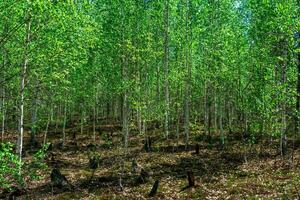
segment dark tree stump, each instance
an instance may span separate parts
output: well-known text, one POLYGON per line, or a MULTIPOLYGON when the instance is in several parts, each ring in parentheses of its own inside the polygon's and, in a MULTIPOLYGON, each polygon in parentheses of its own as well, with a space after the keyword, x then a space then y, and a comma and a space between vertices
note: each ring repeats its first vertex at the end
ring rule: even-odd
POLYGON ((99 158, 97 156, 93 156, 93 157, 89 159, 89 168, 92 169, 92 173, 91 176, 88 181, 90 183, 92 180, 94 176, 94 174, 99 165, 99 158))
POLYGON ((89 168, 92 169, 97 169, 99 164, 99 159, 95 156, 93 156, 93 157, 89 159, 89 168))
POLYGON ((71 145, 72 145, 76 148, 74 149, 78 149, 78 144, 76 139, 74 140, 72 140, 71 145))
POLYGON ((188 171, 187 173, 188 183, 188 187, 194 187, 195 185, 195 179, 194 175, 192 171, 188 171))
POLYGON ((112 142, 113 140, 114 131, 110 131, 109 133, 109 137, 112 142))
POLYGON ((53 144, 51 142, 46 150, 48 152, 52 152, 53 150, 53 144))
POLYGON ((8 199, 11 200, 18 199, 16 198, 26 194, 26 190, 25 189, 15 188, 13 190, 13 192, 12 192, 8 195, 8 199))
POLYGON ((151 137, 147 137, 145 140, 144 145, 144 150, 147 152, 151 152, 152 150, 152 142, 151 137))
POLYGON ((199 155, 200 151, 200 147, 198 143, 195 145, 195 154, 198 155, 199 155))
POLYGON ((55 156, 52 152, 50 155, 50 160, 51 162, 55 162, 56 161, 55 156))
POLYGON ((131 169, 132 167, 131 171, 134 175, 137 171, 138 165, 136 160, 134 160, 136 159, 132 160, 132 162, 131 169))
POLYGON ((118 188, 121 193, 124 189, 124 188, 122 184, 122 177, 120 177, 118 181, 118 185, 119 187, 118 188))
POLYGON ((159 180, 156 180, 148 196, 150 197, 154 197, 157 193, 157 191, 159 184, 159 180))
POLYGON ((146 183, 148 180, 150 176, 149 171, 148 173, 145 169, 141 169, 141 171, 139 177, 137 179, 137 183, 139 184, 146 183))
POLYGON ((96 151, 96 145, 92 143, 91 142, 88 146, 87 144, 87 149, 90 151, 94 151, 92 152, 96 151))
POLYGON ((76 131, 74 131, 72 135, 72 139, 75 140, 77 140, 76 133, 76 131))
POLYGON ((38 142, 35 137, 31 137, 29 143, 29 145, 32 150, 35 149, 41 148, 41 146, 38 142))
POLYGON ((78 150, 78 146, 77 139, 76 131, 73 132, 73 133, 71 145, 73 145, 75 148, 75 150, 78 150))
POLYGON ((57 145, 57 146, 59 150, 63 150, 65 146, 61 140, 57 145))
POLYGON ((69 183, 65 176, 61 174, 60 170, 58 168, 54 168, 51 173, 50 178, 51 176, 51 182, 53 186, 62 187, 64 185, 69 184, 69 183))

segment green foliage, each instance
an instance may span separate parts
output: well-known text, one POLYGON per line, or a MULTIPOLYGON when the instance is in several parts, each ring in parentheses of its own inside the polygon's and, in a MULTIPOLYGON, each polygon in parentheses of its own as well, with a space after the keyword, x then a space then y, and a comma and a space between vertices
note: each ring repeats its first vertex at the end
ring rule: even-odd
POLYGON ((112 145, 112 138, 110 137, 110 133, 108 132, 103 132, 101 135, 101 140, 105 141, 105 144, 109 146, 112 145))
POLYGON ((41 149, 33 155, 32 160, 23 162, 20 162, 19 158, 13 151, 14 145, 8 142, 9 143, 1 143, 0 150, 0 187, 4 189, 13 189, 19 187, 24 187, 29 181, 38 180, 40 177, 37 170, 45 169, 47 166, 44 161, 46 154, 46 149, 48 148, 49 144, 46 145, 41 149))
POLYGON ((1 143, 0 146, 0 188, 7 189, 11 189, 12 187, 16 187, 24 184, 22 176, 20 173, 20 169, 22 168, 22 164, 19 159, 17 155, 13 152, 13 144, 9 143, 1 143))
MULTIPOLYGON (((225 133, 230 129, 242 132, 247 120, 247 126, 252 128, 254 136, 261 132, 278 137, 286 125, 284 118, 290 123, 300 114, 296 111, 298 62, 296 56, 299 52, 299 40, 296 36, 300 29, 299 10, 299 2, 295 0, 280 1, 240 0, 207 1, 203 0, 141 1, 128 0, 116 1, 103 0, 83 1, 22 1, 14 2, 10 0, 0 3, 1 12, 0 33, 0 92, 6 91, 4 107, 0 112, 8 111, 7 125, 15 129, 18 113, 15 100, 19 99, 20 78, 25 51, 25 14, 29 16, 31 26, 28 53, 29 68, 26 74, 25 103, 25 119, 32 128, 43 129, 52 112, 51 124, 55 119, 60 126, 65 118, 60 115, 66 106, 67 123, 84 113, 89 121, 95 109, 96 114, 121 119, 124 93, 128 93, 128 102, 126 103, 132 116, 130 124, 132 129, 138 127, 139 120, 150 127, 152 122, 159 121, 162 125, 165 115, 166 105, 169 105, 170 125, 185 117, 185 101, 189 107, 190 117, 197 124, 204 123, 206 108, 212 113, 211 117, 216 119, 221 117, 225 133), (29 114, 36 110, 38 118, 34 121, 29 114), (166 102, 166 79, 168 82, 169 102, 166 102), (168 69, 165 69, 163 58, 167 54, 168 69), (165 8, 168 2, 168 20, 165 8), (167 34, 167 41, 163 40, 167 34)), ((219 127, 210 127, 216 132, 219 127)), ((91 123, 87 121, 83 125, 91 123)))
POLYGON ((47 150, 50 144, 51 143, 48 143, 45 145, 32 156, 32 158, 29 163, 27 162, 26 161, 23 165, 23 169, 22 170, 23 176, 27 176, 29 179, 30 180, 40 180, 41 176, 39 175, 38 170, 42 170, 47 168, 48 167, 44 160, 47 155, 47 150))

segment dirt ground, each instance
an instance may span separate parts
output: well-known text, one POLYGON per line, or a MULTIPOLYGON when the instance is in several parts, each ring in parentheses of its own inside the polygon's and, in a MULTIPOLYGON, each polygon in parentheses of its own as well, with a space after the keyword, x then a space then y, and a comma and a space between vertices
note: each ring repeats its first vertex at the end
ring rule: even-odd
MULTIPOLYGON (((42 179, 28 184, 26 193, 16 199, 135 199, 300 199, 300 149, 295 149, 293 159, 289 148, 289 154, 283 158, 278 154, 278 141, 271 142, 267 141, 244 148, 240 141, 228 136, 225 148, 221 148, 218 142, 209 144, 198 138, 197 132, 193 137, 192 141, 197 141, 200 146, 200 151, 198 155, 194 154, 194 146, 195 142, 191 143, 190 150, 185 152, 183 143, 177 144, 175 139, 164 140, 158 137, 159 132, 154 132, 150 134, 153 139, 153 145, 151 153, 143 150, 143 136, 134 135, 130 137, 128 153, 125 159, 120 136, 114 136, 113 142, 104 140, 101 136, 97 135, 95 153, 100 156, 100 164, 89 184, 87 180, 91 177, 92 170, 88 167, 90 151, 88 146, 91 142, 92 135, 77 136, 77 147, 72 144, 71 135, 64 150, 59 150, 55 145, 52 153, 47 157, 48 168, 40 172, 42 179), (59 168, 75 188, 66 186, 61 188, 51 187, 50 175, 52 168, 59 168), (151 177, 146 183, 138 184, 137 179, 139 172, 133 173, 131 167, 133 158, 138 162, 138 170, 142 168, 150 173, 151 177), (193 171, 197 183, 195 187, 187 188, 187 171, 193 171), (149 198, 148 195, 155 180, 160 180, 157 196, 149 198), (120 192, 119 183, 119 178, 121 174, 124 190, 120 192), (126 164, 122 175, 123 160, 126 164)), ((57 136, 51 136, 49 140, 54 144, 58 143, 57 136)))

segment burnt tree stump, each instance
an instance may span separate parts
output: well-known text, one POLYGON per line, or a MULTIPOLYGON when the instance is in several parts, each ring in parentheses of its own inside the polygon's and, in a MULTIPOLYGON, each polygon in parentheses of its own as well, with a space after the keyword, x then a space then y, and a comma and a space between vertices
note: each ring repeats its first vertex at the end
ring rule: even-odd
POLYGON ((46 150, 48 152, 52 152, 53 150, 53 143, 49 143, 49 145, 46 150))
POLYGON ((154 197, 157 193, 157 191, 159 184, 159 180, 156 180, 148 196, 150 197, 154 197))
POLYGON ((150 176, 150 173, 146 171, 146 170, 142 168, 139 176, 137 179, 137 183, 139 184, 146 183, 148 180, 150 176))
POLYGON ((113 138, 113 133, 120 131, 122 131, 122 126, 118 125, 102 125, 98 126, 94 129, 100 134, 98 135, 102 135, 104 133, 110 133, 110 137, 111 135, 113 138))
POLYGON ((151 137, 147 137, 145 140, 144 145, 144 149, 147 153, 148 152, 152 151, 152 142, 151 137))
POLYGON ((95 152, 96 150, 96 145, 92 143, 91 143, 87 145, 87 149, 90 151, 95 152))
POLYGON ((194 187, 195 185, 195 179, 194 175, 192 171, 188 171, 187 173, 188 183, 188 187, 194 187))
POLYGON ((71 144, 75 147, 76 151, 78 149, 77 138, 76 132, 74 131, 73 133, 72 140, 71 144))
POLYGON ((195 154, 198 155, 199 155, 200 151, 200 147, 198 143, 195 145, 195 154))
POLYGON ((90 178, 88 182, 92 182, 91 181, 93 177, 95 172, 99 165, 99 157, 97 156, 93 156, 93 157, 89 159, 89 168, 92 169, 92 173, 90 178))
POLYGON ((133 160, 132 161, 131 169, 132 167, 131 171, 134 175, 137 171, 138 167, 137 161, 135 159, 133 160))
MULTIPOLYGON (((14 200, 23 195, 26 194, 26 190, 25 189, 15 188, 14 188, 12 192, 9 194, 8 195, 8 199, 10 200, 14 200)), ((3 199, 5 199, 4 197, 3 199)))
POLYGON ((58 141, 57 147, 59 150, 63 150, 65 146, 61 140, 59 143, 58 141))
POLYGON ((89 168, 95 170, 93 169, 97 169, 99 164, 99 160, 98 157, 94 156, 93 157, 89 159, 89 168))
POLYGON ((58 168, 54 168, 52 171, 50 176, 51 180, 52 186, 63 187, 61 186, 69 184, 68 180, 67 179, 64 175, 63 176, 58 168))

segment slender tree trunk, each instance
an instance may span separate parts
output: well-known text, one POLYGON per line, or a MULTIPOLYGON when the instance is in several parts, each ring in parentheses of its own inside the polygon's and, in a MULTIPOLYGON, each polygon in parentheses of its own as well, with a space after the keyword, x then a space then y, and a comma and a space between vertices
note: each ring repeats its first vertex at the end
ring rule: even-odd
POLYGON ((3 94, 2 99, 2 122, 1 137, 1 141, 4 141, 5 125, 5 116, 6 112, 5 103, 5 88, 3 84, 2 92, 2 96, 3 94))
POLYGON ((94 144, 96 140, 96 114, 97 116, 96 111, 96 104, 94 104, 93 113, 93 140, 94 144))
POLYGON ((208 98, 208 138, 209 144, 212 144, 212 140, 211 129, 212 121, 211 123, 212 119, 211 104, 211 100, 209 96, 208 98))
MULTIPOLYGON (((295 55, 297 55, 297 76, 296 99, 296 110, 294 119, 295 123, 295 131, 293 141, 292 162, 294 162, 295 145, 295 142, 296 138, 298 141, 300 138, 299 132, 300 108, 300 52, 299 52, 295 55)), ((299 42, 300 35, 300 31, 298 31, 297 34, 296 40, 297 44, 297 48, 300 48, 300 40, 299 42)), ((298 4, 299 9, 298 7, 299 12, 300 10, 300 0, 298 2, 299 6, 298 4)))
POLYGON ((169 136, 169 79, 168 81, 169 75, 169 0, 165 0, 164 3, 165 1, 164 21, 164 59, 163 57, 164 72, 165 78, 164 76, 165 81, 164 85, 165 93, 165 116, 164 123, 165 135, 167 139, 169 136))
MULTIPOLYGON (((189 149, 188 148, 189 142, 189 132, 190 134, 189 125, 189 121, 190 123, 189 116, 189 93, 190 92, 186 91, 186 96, 185 94, 184 101, 185 101, 184 104, 185 105, 184 108, 185 108, 184 111, 184 124, 185 140, 185 150, 189 149)), ((188 90, 187 87, 186 90, 188 90)))
POLYGON ((127 154, 128 144, 128 136, 129 132, 128 119, 128 95, 127 91, 124 91, 124 95, 123 110, 123 131, 122 129, 124 140, 124 146, 125 152, 124 150, 125 155, 127 154))
POLYGON ((223 128, 223 118, 221 113, 220 112, 219 121, 220 130, 221 142, 222 146, 224 147, 225 142, 225 138, 223 128))
MULTIPOLYGON (((125 85, 123 93, 123 106, 122 104, 123 110, 123 114, 122 118, 123 122, 123 126, 122 131, 124 139, 124 155, 126 159, 128 147, 129 124, 129 105, 128 98, 129 92, 127 87, 129 86, 125 85)), ((123 82, 126 84, 128 84, 128 72, 129 74, 128 65, 128 59, 126 54, 127 54, 125 49, 123 49, 122 52, 121 64, 122 66, 122 74, 123 82)), ((122 8, 121 10, 122 14, 122 18, 121 25, 123 30, 122 33, 122 44, 125 45, 125 33, 126 29, 125 22, 125 11, 123 7, 122 8)), ((124 2, 123 2, 124 4, 126 3, 124 2)), ((122 47, 125 48, 125 47, 126 46, 122 47)))
POLYGON ((123 108, 123 103, 124 99, 123 101, 124 96, 122 93, 120 96, 120 122, 124 121, 123 120, 123 111, 124 113, 123 108))
POLYGON ((244 115, 243 113, 244 119, 244 129, 243 133, 244 131, 243 135, 244 149, 244 160, 247 165, 248 161, 247 156, 248 150, 247 146, 248 148, 247 138, 249 134, 248 129, 248 118, 247 113, 244 112, 246 111, 243 111, 244 115))
MULTIPOLYGON (((142 112, 142 92, 141 88, 142 82, 142 66, 140 63, 140 59, 136 59, 134 63, 136 70, 136 78, 137 92, 138 106, 137 104, 136 115, 137 125, 139 133, 140 134, 142 134, 142 117, 143 119, 142 112)), ((135 31, 136 37, 134 37, 133 41, 135 48, 139 50, 140 48, 140 41, 139 37, 140 33, 140 24, 139 15, 137 11, 135 18, 136 17, 135 31)), ((137 58, 139 58, 139 51, 135 51, 134 56, 137 58)), ((137 5, 137 9, 140 9, 140 5, 137 0, 136 7, 137 5)))
MULTIPOLYGON (((296 106, 295 123, 295 136, 299 138, 297 139, 300 139, 299 131, 300 111, 300 52, 298 52, 297 55, 297 61, 298 59, 297 68, 297 86, 296 91, 297 91, 296 102, 296 106)), ((298 31, 296 40, 298 41, 297 46, 299 48, 300 48, 300 44, 299 40, 300 36, 300 31, 298 31)), ((300 0, 299 2, 299 11, 300 9, 300 0)))
POLYGON ((38 105, 38 100, 37 91, 35 96, 34 103, 32 110, 33 108, 32 113, 32 120, 31 118, 32 122, 31 129, 30 139, 30 143, 31 147, 35 147, 37 142, 36 138, 37 128, 37 121, 38 105))
POLYGON ((82 107, 81 117, 80 130, 80 134, 83 135, 84 127, 84 123, 85 119, 84 121, 85 114, 83 106, 82 107))
MULTIPOLYGON (((24 106, 25 86, 27 70, 29 62, 29 51, 30 39, 31 23, 30 16, 28 10, 27 10, 25 16, 26 21, 25 26, 25 33, 24 52, 24 58, 21 76, 21 80, 20 99, 20 132, 17 146, 19 158, 19 161, 22 162, 23 141, 24 133, 24 106)), ((20 171, 21 174, 21 169, 19 169, 20 171)), ((29 3, 29 1, 26 2, 29 3)))
POLYGON ((214 130, 215 135, 218 135, 218 101, 217 96, 216 92, 217 93, 216 89, 214 89, 214 126, 215 132, 214 130))
POLYGON ((300 54, 299 52, 297 58, 298 56, 297 72, 297 95, 296 108, 297 114, 296 121, 295 125, 296 123, 296 135, 300 134, 299 133, 299 122, 300 118, 299 120, 300 110, 300 54))
MULTIPOLYGON (((3 78, 0 78, 0 80, 2 83, 1 92, 2 90, 2 105, 1 103, 2 119, 1 136, 1 141, 4 141, 5 126, 6 114, 6 108, 5 104, 6 92, 5 82, 5 78, 4 78, 6 73, 5 72, 6 68, 8 64, 8 51, 5 47, 5 45, 3 45, 2 49, 3 63, 2 68, 3 66, 1 76, 2 74, 3 78)), ((8 32, 8 27, 6 23, 4 23, 3 30, 3 35, 6 35, 8 32)))
MULTIPOLYGON (((157 102, 159 102, 160 104, 161 100, 161 70, 162 72, 161 67, 158 63, 157 65, 156 72, 156 84, 157 102)), ((159 35, 158 31, 156 29, 155 35, 159 35)), ((156 52, 159 51, 158 47, 156 47, 155 50, 156 52)), ((158 43, 159 41, 159 40, 157 37, 155 42, 158 43)), ((164 60, 163 61, 164 63, 164 60)))
MULTIPOLYGON (((229 133, 231 133, 232 130, 231 125, 232 122, 230 121, 232 121, 231 116, 231 105, 230 100, 225 101, 227 100, 223 101, 225 102, 224 109, 225 107, 225 112, 223 117, 225 117, 226 121, 225 125, 226 125, 227 128, 229 133)), ((228 97, 226 94, 225 99, 228 99, 228 97)))
POLYGON ((228 125, 229 133, 232 133, 233 131, 233 124, 232 126, 233 122, 233 118, 234 114, 232 103, 229 103, 228 114, 228 125))
MULTIPOLYGON (((137 109, 137 121, 139 133, 142 134, 142 119, 141 106, 139 105, 137 109)), ((139 102, 141 103, 141 97, 139 102)))
POLYGON ((287 146, 287 142, 286 127, 287 122, 286 121, 286 111, 285 113, 286 108, 284 104, 282 108, 283 109, 282 113, 281 126, 281 131, 280 146, 281 154, 282 156, 286 155, 287 146))
POLYGON ((147 126, 146 121, 147 120, 143 119, 142 124, 142 131, 141 135, 145 135, 146 133, 146 128, 147 126))
POLYGON ((47 137, 49 126, 51 122, 53 113, 53 108, 51 105, 51 110, 48 117, 45 131, 44 135, 44 139, 43 144, 45 145, 47 142, 47 137))
POLYGON ((117 123, 118 119, 118 112, 117 105, 118 107, 118 102, 116 98, 114 98, 113 105, 113 109, 112 107, 113 111, 113 116, 114 120, 113 118, 114 123, 117 123))
POLYGON ((61 104, 59 101, 59 106, 57 108, 56 118, 55 133, 57 133, 58 132, 59 124, 61 116, 61 104))
MULTIPOLYGON (((129 102, 128 100, 129 92, 126 86, 123 92, 123 117, 122 115, 123 121, 123 126, 122 130, 124 142, 124 151, 125 159, 126 159, 128 147, 128 143, 129 127, 129 102)), ((126 56, 123 56, 122 63, 122 73, 123 79, 125 84, 127 84, 129 79, 128 78, 128 61, 126 56)), ((127 55, 125 54, 127 53, 123 52, 124 55, 127 55)), ((124 39, 123 37, 123 41, 125 41, 124 39)), ((124 49, 123 51, 125 51, 124 49)))
POLYGON ((95 120, 98 125, 99 121, 99 119, 98 121, 99 117, 99 87, 97 84, 96 91, 95 103, 96 113, 96 120, 95 120))
POLYGON ((125 50, 125 33, 126 29, 125 22, 125 11, 123 6, 121 9, 122 21, 121 19, 122 37, 122 48, 121 52, 122 54, 121 60, 122 72, 121 70, 123 82, 125 83, 125 86, 122 97, 122 130, 124 145, 124 159, 121 160, 121 171, 119 179, 119 186, 121 190, 123 190, 122 179, 125 169, 125 162, 127 155, 128 145, 129 125, 128 95, 128 91, 127 87, 128 81, 128 62, 125 50))
POLYGON ((160 80, 160 76, 161 70, 159 65, 157 65, 157 69, 156 74, 157 81, 156 84, 157 84, 156 86, 157 100, 159 103, 161 100, 161 93, 160 80))
POLYGON ((188 24, 189 20, 189 0, 186 0, 186 17, 185 21, 186 29, 186 44, 185 55, 185 67, 187 71, 186 77, 185 94, 184 101, 185 106, 184 113, 185 118, 184 122, 185 142, 185 150, 189 149, 188 148, 189 142, 190 128, 189 130, 190 116, 190 86, 191 72, 191 68, 189 62, 189 39, 188 34, 189 36, 189 28, 188 24))
POLYGON ((220 132, 221 142, 222 148, 224 148, 225 142, 225 138, 223 128, 223 112, 222 107, 220 102, 219 111, 219 124, 220 132))
POLYGON ((209 83, 205 83, 207 84, 205 88, 205 113, 206 129, 206 136, 208 140, 209 144, 211 144, 211 138, 212 140, 211 131, 211 122, 212 118, 211 109, 211 99, 209 95, 210 95, 210 88, 211 88, 209 83))
MULTIPOLYGON (((281 107, 282 111, 281 116, 281 131, 280 146, 281 154, 282 156, 286 155, 287 145, 287 141, 286 128, 287 124, 286 113, 286 103, 284 99, 281 103, 281 107)), ((284 96, 286 96, 287 88, 285 85, 286 83, 286 70, 287 66, 286 62, 284 62, 282 68, 282 81, 281 85, 282 84, 284 88, 283 94, 284 92, 284 96)))
MULTIPOLYGON (((106 123, 109 124, 110 122, 109 123, 110 111, 110 104, 108 101, 106 104, 106 123)), ((106 100, 109 101, 109 100, 110 99, 106 100)))
POLYGON ((63 137, 62 146, 64 147, 65 146, 66 138, 66 130, 65 132, 67 117, 67 103, 65 103, 64 108, 64 112, 63 127, 63 137))
POLYGON ((177 142, 176 140, 177 146, 177 150, 179 146, 180 134, 180 129, 179 131, 180 127, 180 112, 178 107, 177 109, 177 119, 176 128, 176 132, 177 142))
POLYGON ((207 89, 208 91, 207 87, 207 83, 205 80, 204 91, 204 133, 207 138, 208 134, 208 98, 207 89))

